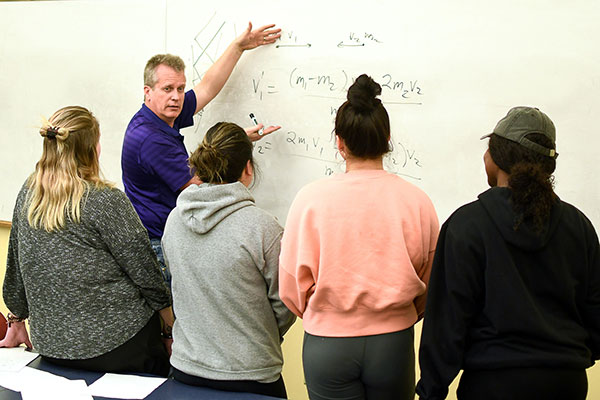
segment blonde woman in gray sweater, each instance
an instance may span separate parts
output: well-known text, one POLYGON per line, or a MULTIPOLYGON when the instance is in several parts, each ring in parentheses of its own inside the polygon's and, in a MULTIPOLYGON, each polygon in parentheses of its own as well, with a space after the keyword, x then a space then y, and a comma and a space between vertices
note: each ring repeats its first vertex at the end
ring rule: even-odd
POLYGON ((35 348, 47 361, 64 366, 106 372, 143 372, 166 376, 169 371, 168 353, 161 339, 161 317, 165 331, 169 331, 173 321, 170 299, 146 232, 125 194, 101 178, 99 168, 100 132, 97 120, 87 109, 76 105, 59 109, 40 130, 43 141, 43 152, 34 172, 27 180, 18 195, 12 222, 3 291, 4 301, 10 311, 8 315, 9 329, 0 347, 13 347, 24 343, 35 348), (24 323, 29 318, 31 343, 24 323))
POLYGON ((284 398, 287 393, 281 375, 283 360, 280 344, 283 336, 296 319, 281 301, 278 292, 278 261, 282 228, 271 215, 257 207, 247 187, 252 183, 254 172, 252 145, 243 129, 232 123, 219 123, 208 130, 203 141, 190 158, 190 165, 204 184, 188 186, 178 197, 177 206, 168 217, 162 241, 165 260, 172 274, 173 302, 177 317, 173 331, 174 344, 171 361, 174 379, 188 384, 209 387, 221 390, 249 392, 284 398))

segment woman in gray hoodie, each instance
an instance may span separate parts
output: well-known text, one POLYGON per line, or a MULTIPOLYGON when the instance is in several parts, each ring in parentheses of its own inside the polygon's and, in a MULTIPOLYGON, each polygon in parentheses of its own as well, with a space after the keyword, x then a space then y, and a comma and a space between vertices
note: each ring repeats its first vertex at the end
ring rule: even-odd
POLYGON ((278 293, 278 260, 282 228, 271 215, 257 207, 247 187, 252 183, 254 172, 251 143, 243 129, 232 123, 221 122, 209 129, 203 141, 188 160, 196 175, 205 183, 187 187, 178 198, 176 207, 168 217, 162 241, 165 260, 172 273, 172 295, 177 318, 174 325, 171 363, 175 379, 184 383, 224 390, 249 392, 278 397, 287 397, 281 373, 283 359, 280 344, 284 334, 293 323, 295 318, 282 302, 278 293))

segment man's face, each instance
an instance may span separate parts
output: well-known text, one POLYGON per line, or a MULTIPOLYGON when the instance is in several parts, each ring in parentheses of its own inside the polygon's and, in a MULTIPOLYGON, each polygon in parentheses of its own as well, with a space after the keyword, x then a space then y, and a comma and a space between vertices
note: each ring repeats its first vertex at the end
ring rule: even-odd
POLYGON ((161 64, 157 67, 155 72, 156 82, 154 87, 144 86, 145 100, 146 106, 170 126, 173 126, 175 120, 181 112, 184 100, 186 79, 183 71, 179 72, 170 67, 161 64))

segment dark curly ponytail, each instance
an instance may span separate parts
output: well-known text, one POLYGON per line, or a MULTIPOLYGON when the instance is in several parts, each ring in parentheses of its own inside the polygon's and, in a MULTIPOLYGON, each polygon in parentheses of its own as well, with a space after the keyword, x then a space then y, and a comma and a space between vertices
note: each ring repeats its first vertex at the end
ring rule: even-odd
MULTIPOLYGON (((554 178, 552 174, 557 166, 554 158, 543 155, 529 149, 517 143, 492 133, 489 142, 489 151, 492 158, 498 167, 509 174, 509 186, 512 191, 511 201, 517 217, 514 227, 516 231, 522 223, 530 223, 536 232, 542 232, 556 198, 554 191, 554 178)), ((553 148, 553 143, 543 134, 532 133, 527 136, 529 140, 546 147, 553 148)))

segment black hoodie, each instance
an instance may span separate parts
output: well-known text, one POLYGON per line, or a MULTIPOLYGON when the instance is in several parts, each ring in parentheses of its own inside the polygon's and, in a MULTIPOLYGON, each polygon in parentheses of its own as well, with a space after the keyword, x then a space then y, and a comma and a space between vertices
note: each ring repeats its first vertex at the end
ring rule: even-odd
POLYGON ((546 226, 539 235, 524 223, 514 231, 515 214, 510 201, 511 191, 507 188, 492 188, 480 195, 479 200, 461 207, 442 226, 432 269, 420 349, 421 379, 416 389, 421 399, 445 399, 449 385, 461 369, 483 370, 518 367, 549 367, 583 369, 592 365, 600 356, 600 248, 597 235, 590 221, 575 207, 557 199, 546 226))

